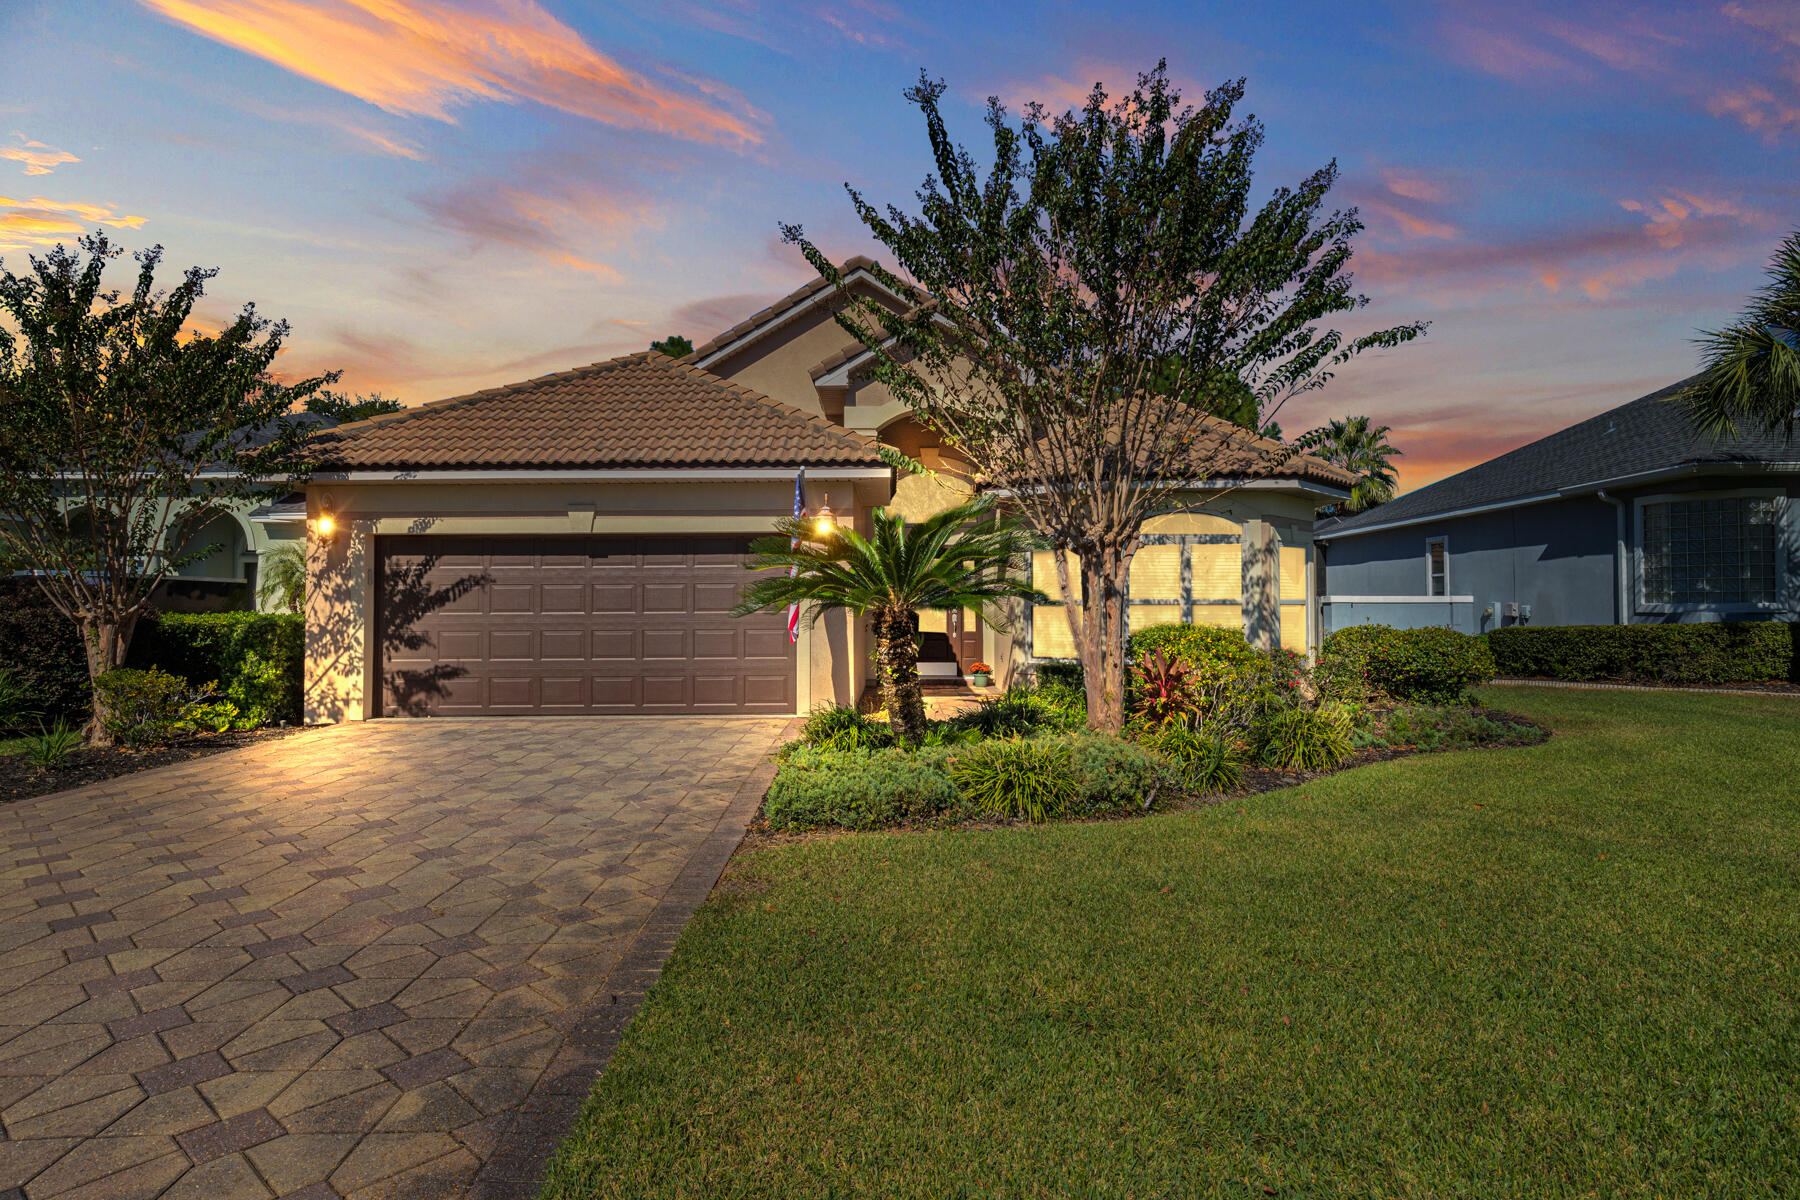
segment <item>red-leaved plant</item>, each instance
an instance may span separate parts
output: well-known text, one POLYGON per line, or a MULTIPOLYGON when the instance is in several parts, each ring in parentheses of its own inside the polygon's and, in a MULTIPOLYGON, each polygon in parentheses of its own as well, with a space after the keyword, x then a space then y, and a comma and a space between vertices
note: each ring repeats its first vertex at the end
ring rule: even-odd
POLYGON ((1153 729, 1176 724, 1191 725, 1200 714, 1201 698, 1191 667, 1181 659, 1168 659, 1160 650, 1146 655, 1131 667, 1134 716, 1153 729))

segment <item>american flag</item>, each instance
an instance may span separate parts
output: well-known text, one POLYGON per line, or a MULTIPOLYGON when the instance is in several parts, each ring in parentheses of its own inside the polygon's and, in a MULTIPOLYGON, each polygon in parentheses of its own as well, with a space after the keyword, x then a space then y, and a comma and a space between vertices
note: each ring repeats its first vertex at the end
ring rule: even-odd
MULTIPOLYGON (((807 512, 803 495, 804 467, 796 476, 793 510, 793 515, 796 521, 804 520, 807 512)), ((800 618, 800 608, 797 600, 790 605, 787 614, 787 629, 791 644, 797 643, 800 618)), ((799 538, 793 538, 791 542, 791 549, 797 550, 801 543, 799 538)), ((797 574, 797 566, 790 566, 790 579, 797 574)))

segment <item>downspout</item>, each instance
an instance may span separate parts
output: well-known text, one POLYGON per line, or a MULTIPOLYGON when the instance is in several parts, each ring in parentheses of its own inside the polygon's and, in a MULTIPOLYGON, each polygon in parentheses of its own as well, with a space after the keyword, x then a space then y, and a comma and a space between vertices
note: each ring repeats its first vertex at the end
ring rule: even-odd
POLYGON ((1629 595, 1628 576, 1628 559, 1626 541, 1626 502, 1602 489, 1596 492, 1596 496, 1614 507, 1616 514, 1615 577, 1615 600, 1616 624, 1629 624, 1627 603, 1629 595))

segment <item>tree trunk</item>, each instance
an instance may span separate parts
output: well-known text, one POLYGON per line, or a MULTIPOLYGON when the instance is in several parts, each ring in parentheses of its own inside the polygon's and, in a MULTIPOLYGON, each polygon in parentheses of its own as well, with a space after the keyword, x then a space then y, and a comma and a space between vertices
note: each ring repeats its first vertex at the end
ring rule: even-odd
POLYGON ((884 700, 891 727, 896 736, 910 745, 916 745, 924 735, 926 722, 924 705, 918 682, 917 659, 918 653, 912 626, 912 612, 901 608, 881 608, 872 613, 872 631, 878 644, 878 668, 884 700))
POLYGON ((1084 547, 1077 551, 1084 587, 1077 647, 1082 663, 1088 706, 1088 727, 1112 735, 1122 731, 1126 718, 1128 611, 1125 586, 1135 547, 1134 543, 1123 548, 1102 545, 1084 547))
POLYGON ((123 664, 136 625, 137 615, 133 614, 120 620, 106 621, 84 615, 78 623, 86 654, 92 689, 92 704, 90 718, 83 731, 86 744, 97 747, 111 746, 114 739, 107 727, 107 720, 110 715, 102 691, 96 684, 100 676, 123 664))

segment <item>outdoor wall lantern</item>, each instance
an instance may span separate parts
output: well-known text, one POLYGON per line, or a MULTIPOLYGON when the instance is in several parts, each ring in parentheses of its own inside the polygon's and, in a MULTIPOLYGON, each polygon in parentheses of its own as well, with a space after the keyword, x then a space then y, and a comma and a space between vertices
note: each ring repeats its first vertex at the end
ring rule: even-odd
POLYGON ((835 534, 835 516, 829 504, 829 494, 826 493, 822 504, 815 517, 814 524, 814 533, 823 538, 829 538, 835 534))
POLYGON ((312 522, 313 531, 322 541, 329 543, 334 541, 337 530, 337 525, 332 498, 327 493, 321 500, 319 513, 312 522))

